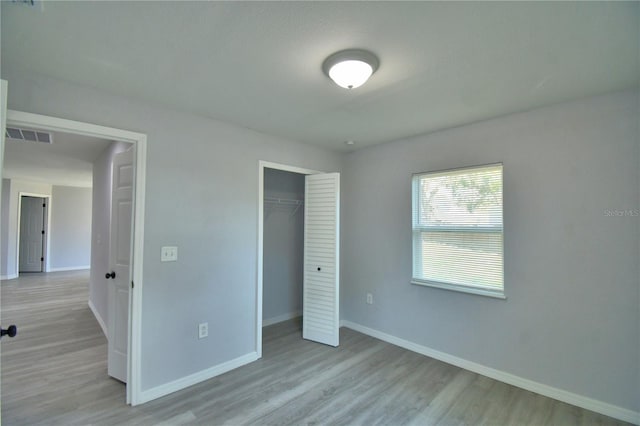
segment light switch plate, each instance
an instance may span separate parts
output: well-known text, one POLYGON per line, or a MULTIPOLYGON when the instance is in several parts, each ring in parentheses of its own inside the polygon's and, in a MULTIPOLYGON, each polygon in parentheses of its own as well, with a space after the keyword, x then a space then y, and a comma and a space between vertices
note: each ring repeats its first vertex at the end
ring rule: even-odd
POLYGON ((161 262, 177 261, 178 253, 178 248, 175 246, 164 246, 161 250, 161 262))

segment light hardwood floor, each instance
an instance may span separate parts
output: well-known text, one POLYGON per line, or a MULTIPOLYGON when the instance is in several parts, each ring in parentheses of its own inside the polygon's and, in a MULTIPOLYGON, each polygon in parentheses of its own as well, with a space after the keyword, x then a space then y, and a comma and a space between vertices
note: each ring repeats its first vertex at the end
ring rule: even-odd
POLYGON ((277 424, 310 425, 402 425, 461 425, 543 425, 624 424, 613 419, 519 389, 383 342, 348 329, 341 329, 341 343, 338 349, 302 340, 299 320, 292 320, 264 328, 263 359, 179 392, 137 407, 124 404, 124 385, 108 377, 106 371, 106 339, 88 307, 87 271, 78 272, 26 275, 16 280, 2 281, 2 325, 18 324, 18 336, 13 339, 4 338, 2 342, 2 425, 60 425, 93 424, 177 425, 188 424, 206 425, 277 424))

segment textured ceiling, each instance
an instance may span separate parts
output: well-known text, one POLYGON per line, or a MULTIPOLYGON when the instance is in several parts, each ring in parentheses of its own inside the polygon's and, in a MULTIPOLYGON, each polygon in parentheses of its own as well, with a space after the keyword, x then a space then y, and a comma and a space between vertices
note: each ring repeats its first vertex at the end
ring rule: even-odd
POLYGON ((53 134, 53 143, 49 144, 19 140, 7 138, 5 144, 3 171, 3 178, 19 179, 66 186, 91 187, 93 162, 106 148, 112 142, 107 140, 57 132, 53 134))
POLYGON ((195 2, 46 2, 31 7, 2 1, 2 67, 30 70, 129 97, 137 98, 221 120, 277 136, 339 150, 352 150, 343 141, 356 140, 356 148, 590 95, 637 87, 640 79, 640 2, 625 2, 195 2), (355 47, 370 49, 380 57, 380 68, 367 84, 350 92, 337 87, 321 72, 322 61, 334 51, 355 47))

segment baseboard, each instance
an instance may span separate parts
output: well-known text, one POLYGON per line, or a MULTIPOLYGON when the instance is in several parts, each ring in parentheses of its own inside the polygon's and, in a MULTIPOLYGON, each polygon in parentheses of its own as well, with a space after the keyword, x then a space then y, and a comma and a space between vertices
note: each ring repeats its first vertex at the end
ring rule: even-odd
POLYGON ((281 322, 289 320, 298 317, 302 316, 302 312, 298 310, 298 311, 291 312, 274 317, 269 319, 263 320, 262 325, 264 327, 272 325, 281 322))
POLYGON ((93 314, 100 326, 106 338, 108 339, 108 333, 107 328, 103 319, 97 310, 95 306, 91 300, 89 300, 88 305, 93 314))
POLYGON ((2 275, 0 276, 0 280, 9 280, 13 279, 18 278, 18 274, 12 274, 8 275, 2 275))
POLYGON ((523 389, 592 411, 611 417, 631 423, 640 424, 640 413, 587 397, 530 380, 499 370, 492 368, 427 347, 397 337, 356 323, 344 320, 339 323, 345 327, 409 350, 459 367, 523 389))
MULTIPOLYGON (((86 265, 88 266, 65 267, 61 268, 51 268, 45 272, 57 272, 68 271, 85 270, 89 270, 90 266, 86 265)), ((19 274, 11 274, 9 275, 0 275, 0 280, 9 280, 13 279, 18 278, 19 274)))
POLYGON ((141 391, 138 400, 138 404, 142 404, 169 394, 178 391, 207 380, 257 360, 258 356, 256 352, 252 352, 237 358, 210 368, 162 385, 146 390, 141 391))
POLYGON ((85 266, 65 267, 55 268, 50 268, 48 272, 58 272, 69 271, 86 270, 90 269, 90 268, 89 264, 85 266))

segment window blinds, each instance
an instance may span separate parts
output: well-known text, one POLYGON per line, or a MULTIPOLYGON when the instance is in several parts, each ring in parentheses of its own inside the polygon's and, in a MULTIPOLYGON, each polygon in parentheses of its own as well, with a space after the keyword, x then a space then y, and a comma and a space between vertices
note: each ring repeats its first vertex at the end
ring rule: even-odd
POLYGON ((503 209, 502 164, 492 165, 413 175, 413 278, 412 282, 500 297, 504 297, 503 274, 503 209))

